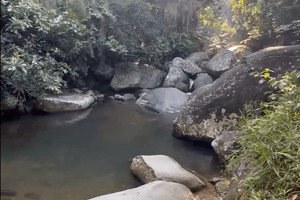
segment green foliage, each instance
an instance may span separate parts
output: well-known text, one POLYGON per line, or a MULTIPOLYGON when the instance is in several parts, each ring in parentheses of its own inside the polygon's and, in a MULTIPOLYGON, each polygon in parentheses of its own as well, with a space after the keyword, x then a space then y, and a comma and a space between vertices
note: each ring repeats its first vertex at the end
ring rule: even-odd
POLYGON ((186 55, 192 43, 192 39, 188 34, 170 33, 162 28, 160 18, 163 11, 158 10, 154 3, 138 0, 129 0, 125 2, 120 0, 68 0, 64 1, 56 0, 1 0, 1 90, 9 92, 19 98, 20 102, 24 101, 28 97, 37 97, 45 93, 59 93, 68 85, 84 84, 84 79, 90 70, 90 66, 101 61, 112 65, 116 62, 125 61, 134 61, 138 60, 142 62, 160 65, 175 56, 186 55))
POLYGON ((203 25, 203 26, 207 28, 209 27, 215 30, 212 30, 217 33, 215 34, 225 33, 229 33, 231 34, 236 32, 235 28, 231 27, 229 24, 228 20, 223 17, 218 15, 215 10, 212 6, 206 6, 205 8, 200 11, 198 16, 200 21, 203 25))
POLYGON ((276 199, 283 198, 295 191, 299 191, 300 187, 300 95, 300 91, 299 72, 286 73, 280 80, 273 78, 267 74, 273 73, 267 69, 264 72, 256 74, 269 82, 269 83, 277 92, 270 96, 270 102, 264 102, 260 104, 261 116, 258 117, 255 109, 248 111, 248 115, 243 117, 239 123, 239 128, 241 132, 239 139, 241 146, 240 150, 234 155, 230 162, 230 168, 232 169, 238 166, 241 161, 249 162, 253 168, 253 172, 246 178, 245 185, 242 192, 242 199, 276 199))
POLYGON ((85 67, 76 64, 81 56, 82 51, 86 45, 85 40, 87 34, 87 30, 85 26, 72 18, 66 10, 58 14, 54 9, 47 9, 35 1, 31 0, 21 0, 9 1, 3 0, 1 3, 2 15, 1 38, 1 90, 9 91, 23 101, 27 95, 36 97, 46 92, 50 92, 57 93, 61 92, 62 87, 66 86, 66 81, 62 78, 68 73, 76 76, 78 71, 83 70, 85 67))
POLYGON ((157 6, 153 3, 137 0, 127 0, 126 2, 115 0, 108 5, 115 18, 114 22, 109 20, 110 24, 106 23, 106 35, 104 45, 107 57, 116 56, 114 57, 123 60, 138 61, 159 66, 170 59, 174 58, 176 56, 185 56, 189 51, 194 41, 193 37, 189 34, 173 32, 168 32, 162 24, 163 23, 159 17, 163 11, 157 10, 157 6))
POLYGON ((248 35, 255 37, 259 35, 260 20, 261 6, 261 0, 230 0, 230 2, 233 14, 233 22, 235 25, 235 27, 246 31, 248 32, 248 35))

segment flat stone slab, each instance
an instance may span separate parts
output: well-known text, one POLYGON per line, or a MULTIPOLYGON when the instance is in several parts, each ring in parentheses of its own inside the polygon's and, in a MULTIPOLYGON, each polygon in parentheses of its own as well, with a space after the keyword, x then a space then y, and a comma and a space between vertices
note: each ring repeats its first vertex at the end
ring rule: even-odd
POLYGON ((61 95, 47 95, 42 97, 38 99, 37 106, 38 109, 43 111, 53 113, 51 112, 56 112, 73 111, 82 110, 87 108, 92 105, 91 104, 95 102, 95 98, 92 95, 88 94, 65 94, 61 95))
POLYGON ((194 200, 193 195, 189 189, 185 186, 181 184, 169 182, 161 181, 155 181, 142 186, 137 188, 127 190, 120 192, 110 194, 97 197, 90 199, 91 200, 194 200))
POLYGON ((172 158, 168 156, 162 155, 157 155, 145 156, 144 155, 133 158, 131 166, 132 173, 138 177, 142 182, 147 183, 158 180, 180 183, 186 186, 192 190, 198 190, 205 186, 205 185, 198 177, 184 169, 172 158))

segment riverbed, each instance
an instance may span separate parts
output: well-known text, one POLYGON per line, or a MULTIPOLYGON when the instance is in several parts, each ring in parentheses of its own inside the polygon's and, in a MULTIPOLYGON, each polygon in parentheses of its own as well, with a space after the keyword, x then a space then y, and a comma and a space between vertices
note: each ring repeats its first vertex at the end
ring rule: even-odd
POLYGON ((193 170, 209 178, 218 175, 221 169, 216 155, 209 145, 194 143, 172 137, 172 122, 176 116, 169 114, 160 114, 142 111, 140 107, 133 103, 121 102, 103 102, 85 111, 52 114, 23 116, 17 119, 1 123, 1 190, 8 190, 15 194, 11 196, 1 196, 1 200, 24 200, 28 199, 37 200, 85 200, 97 196, 142 185, 130 172, 131 159, 138 155, 164 154, 172 157, 186 169, 193 170))

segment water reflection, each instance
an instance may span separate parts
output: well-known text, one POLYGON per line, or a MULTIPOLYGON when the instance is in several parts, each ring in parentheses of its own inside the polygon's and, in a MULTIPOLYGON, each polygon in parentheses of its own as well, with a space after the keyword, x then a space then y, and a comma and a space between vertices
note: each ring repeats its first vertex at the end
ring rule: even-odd
POLYGON ((212 150, 198 144, 194 144, 179 140, 171 136, 171 129, 174 116, 160 115, 142 112, 139 107, 131 103, 118 103, 110 102, 97 105, 93 109, 79 112, 40 116, 32 116, 1 124, 1 189, 9 189, 17 192, 16 196, 7 198, 14 200, 35 199, 48 200, 81 200, 108 193, 135 187, 141 184, 131 175, 129 167, 131 159, 138 155, 164 154, 172 157, 184 166, 207 176, 217 174, 220 168, 217 158, 212 150))

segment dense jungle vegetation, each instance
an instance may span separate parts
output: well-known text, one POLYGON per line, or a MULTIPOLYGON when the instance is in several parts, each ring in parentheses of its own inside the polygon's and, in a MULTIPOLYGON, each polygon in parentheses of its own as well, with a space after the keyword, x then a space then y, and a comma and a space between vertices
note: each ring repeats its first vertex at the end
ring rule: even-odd
POLYGON ((18 101, 22 102, 31 97, 37 97, 45 93, 59 93, 66 87, 86 84, 86 77, 93 67, 99 63, 105 63, 113 66, 116 62, 127 61, 138 61, 153 64, 160 68, 166 62, 177 56, 183 57, 196 47, 200 48, 205 39, 220 41, 224 34, 239 35, 241 39, 245 39, 250 35, 269 35, 274 33, 280 26, 299 18, 299 12, 297 12, 297 0, 279 1, 256 0, 202 1, 191 0, 187 2, 179 0, 172 5, 171 1, 147 0, 129 0, 125 1, 115 0, 95 0, 91 1, 85 0, 52 1, 36 0, 1 0, 1 89, 4 95, 9 93, 17 97, 18 101), (285 11, 283 7, 289 9, 289 13, 285 11), (168 10, 170 4, 172 9, 168 10))
MULTIPOLYGON (((263 38, 273 44, 279 44, 277 39, 284 27, 289 27, 294 31, 290 34, 298 38, 300 31, 300 0, 163 0, 1 0, 1 99, 5 97, 15 97, 7 101, 17 101, 20 105, 29 99, 38 97, 46 93, 62 93, 64 89, 87 85, 89 75, 93 72, 93 68, 100 63, 112 66, 120 62, 131 61, 151 64, 163 70, 165 63, 178 56, 183 57, 210 44, 217 42, 239 42, 248 38, 263 38)), ((270 199, 283 198, 294 193, 299 189, 300 165, 300 145, 299 73, 294 72, 283 76, 282 80, 268 79, 272 87, 276 87, 278 93, 272 95, 270 101, 259 106, 261 116, 257 116, 256 108, 252 108, 248 114, 241 119, 240 125, 241 135, 239 139, 241 150, 235 154, 231 164, 235 168, 243 159, 249 161, 255 169, 253 174, 247 179, 242 198, 247 199, 270 199)), ((263 76, 268 72, 263 72, 263 76)))

